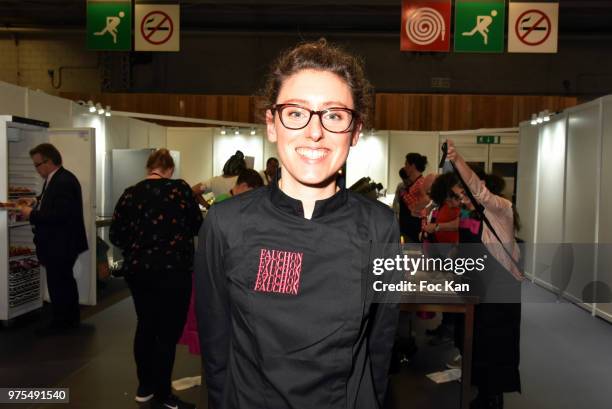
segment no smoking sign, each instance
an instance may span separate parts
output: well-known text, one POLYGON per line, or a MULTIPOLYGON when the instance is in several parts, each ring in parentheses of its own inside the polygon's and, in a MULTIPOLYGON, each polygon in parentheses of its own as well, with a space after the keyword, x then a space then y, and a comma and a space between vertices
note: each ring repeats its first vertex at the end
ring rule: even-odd
POLYGON ((145 5, 135 4, 135 51, 179 51, 180 47, 180 5, 145 5))
POLYGON ((537 53, 556 53, 558 40, 558 3, 510 3, 509 10, 508 52, 537 53))

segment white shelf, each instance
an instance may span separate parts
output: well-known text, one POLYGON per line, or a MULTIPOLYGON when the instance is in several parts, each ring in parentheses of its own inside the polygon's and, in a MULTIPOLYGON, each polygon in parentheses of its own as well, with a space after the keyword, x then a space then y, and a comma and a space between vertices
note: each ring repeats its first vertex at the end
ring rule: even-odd
POLYGON ((25 221, 23 222, 9 223, 9 228, 15 228, 25 226, 29 226, 30 224, 29 222, 25 221))

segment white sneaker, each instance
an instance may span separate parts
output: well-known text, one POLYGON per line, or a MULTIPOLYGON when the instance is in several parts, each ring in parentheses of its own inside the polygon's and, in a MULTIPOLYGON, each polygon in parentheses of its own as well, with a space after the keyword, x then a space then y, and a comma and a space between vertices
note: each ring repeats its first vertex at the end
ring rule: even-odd
POLYGON ((139 386, 139 387, 135 396, 135 401, 139 403, 144 403, 150 401, 154 396, 155 395, 151 392, 153 391, 144 390, 144 388, 143 388, 139 386))
POLYGON ((196 376, 194 377, 187 377, 172 381, 172 388, 177 391, 180 391, 188 389, 196 386, 200 386, 201 384, 201 376, 196 376))

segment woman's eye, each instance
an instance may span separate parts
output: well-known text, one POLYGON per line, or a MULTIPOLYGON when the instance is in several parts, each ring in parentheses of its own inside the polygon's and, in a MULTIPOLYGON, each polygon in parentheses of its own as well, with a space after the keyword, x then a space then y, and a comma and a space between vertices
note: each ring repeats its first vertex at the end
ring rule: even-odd
POLYGON ((332 111, 325 114, 325 119, 333 121, 341 121, 346 119, 347 115, 347 113, 343 111, 332 111))
POLYGON ((288 116, 294 118, 299 118, 304 115, 303 114, 301 111, 292 111, 288 113, 288 116))

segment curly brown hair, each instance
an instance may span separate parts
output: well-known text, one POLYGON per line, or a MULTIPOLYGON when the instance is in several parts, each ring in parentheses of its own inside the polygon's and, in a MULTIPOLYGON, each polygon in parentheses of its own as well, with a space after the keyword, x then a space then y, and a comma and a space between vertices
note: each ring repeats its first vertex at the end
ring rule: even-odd
POLYGON ((351 89, 354 103, 354 110, 359 113, 358 121, 366 126, 370 112, 372 101, 372 87, 365 77, 362 61, 339 47, 328 43, 326 39, 322 38, 314 42, 306 42, 299 44, 293 48, 281 53, 277 60, 271 66, 263 92, 265 108, 270 109, 277 101, 278 95, 285 80, 292 75, 302 70, 308 69, 331 72, 342 78, 351 89))

